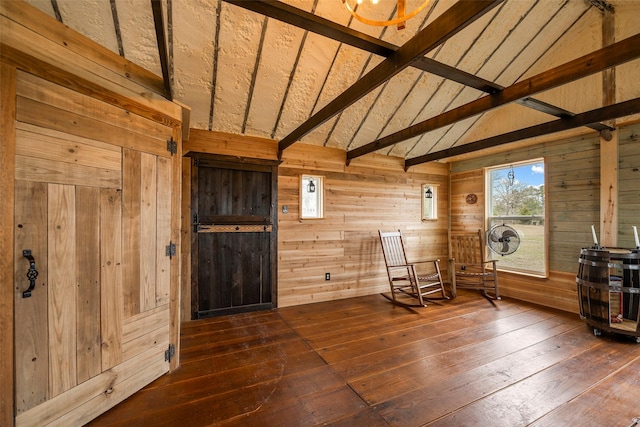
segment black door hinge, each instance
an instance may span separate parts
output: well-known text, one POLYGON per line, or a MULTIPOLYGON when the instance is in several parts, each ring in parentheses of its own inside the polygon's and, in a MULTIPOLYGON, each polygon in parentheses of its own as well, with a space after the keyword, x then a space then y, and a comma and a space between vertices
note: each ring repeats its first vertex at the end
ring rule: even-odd
POLYGON ((175 345, 173 344, 169 344, 168 348, 165 352, 165 361, 170 362, 175 355, 175 345))
POLYGON ((168 140, 167 141, 167 151, 168 151, 173 155, 177 153, 177 143, 172 137, 168 140))
POLYGON ((194 214, 193 217, 193 232, 196 233, 198 232, 199 222, 198 214, 194 214))
POLYGON ((170 256, 170 260, 173 256, 176 256, 176 252, 177 252, 176 248, 176 244, 172 242, 171 241, 167 247, 166 245, 166 256, 170 256))

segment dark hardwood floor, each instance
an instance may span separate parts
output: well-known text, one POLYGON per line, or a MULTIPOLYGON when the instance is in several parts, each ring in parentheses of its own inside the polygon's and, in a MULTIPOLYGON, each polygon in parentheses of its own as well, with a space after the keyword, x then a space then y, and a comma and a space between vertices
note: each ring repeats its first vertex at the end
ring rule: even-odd
POLYGON ((93 422, 92 426, 316 426, 410 426, 431 425, 454 426, 630 426, 640 414, 640 345, 628 337, 594 336, 590 328, 576 315, 507 299, 492 303, 474 292, 460 292, 458 299, 435 303, 414 311, 395 306, 379 295, 194 321, 182 326, 181 368, 161 378, 93 422))

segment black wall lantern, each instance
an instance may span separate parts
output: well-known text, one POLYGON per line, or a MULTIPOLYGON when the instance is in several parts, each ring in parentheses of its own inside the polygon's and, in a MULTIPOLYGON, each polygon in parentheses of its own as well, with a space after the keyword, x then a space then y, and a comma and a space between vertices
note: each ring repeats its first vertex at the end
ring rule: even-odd
POLYGON ((424 220, 433 220, 437 219, 437 196, 438 186, 433 184, 422 184, 422 197, 421 206, 422 210, 421 219, 424 220))
POLYGON ((431 187, 427 187, 426 191, 425 192, 425 197, 428 199, 432 199, 433 197, 433 193, 431 187))
POLYGON ((314 182, 312 178, 310 178, 307 187, 307 192, 309 193, 313 193, 316 191, 316 187, 314 182))

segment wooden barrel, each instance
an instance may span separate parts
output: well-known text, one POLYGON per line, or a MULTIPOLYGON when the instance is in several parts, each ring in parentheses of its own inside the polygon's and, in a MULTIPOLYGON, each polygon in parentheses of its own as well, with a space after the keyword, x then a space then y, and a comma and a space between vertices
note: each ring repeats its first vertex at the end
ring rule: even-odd
POLYGON ((580 305, 580 313, 582 318, 591 322, 598 323, 609 323, 609 295, 608 291, 609 281, 609 265, 610 255, 609 251, 602 249, 586 248, 581 250, 579 262, 578 274, 576 280, 580 305))
POLYGON ((581 250, 578 272, 576 279, 581 316, 589 325, 594 327, 594 333, 599 334, 601 330, 635 336, 637 341, 640 340, 640 321, 639 314, 640 292, 640 250, 633 250, 613 248, 586 248, 581 250))
POLYGON ((640 250, 633 250, 626 253, 619 254, 612 253, 613 262, 622 262, 622 277, 623 315, 625 319, 636 319, 640 322, 639 314, 640 292, 640 250))

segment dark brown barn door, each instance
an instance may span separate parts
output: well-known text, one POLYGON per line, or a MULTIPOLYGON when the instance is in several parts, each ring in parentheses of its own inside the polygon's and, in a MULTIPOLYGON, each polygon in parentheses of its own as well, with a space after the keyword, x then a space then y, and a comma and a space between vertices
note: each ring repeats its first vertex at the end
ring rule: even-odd
POLYGON ((192 216, 193 220, 192 245, 192 312, 195 319, 239 312, 275 308, 277 222, 276 217, 277 167, 273 162, 251 163, 228 161, 218 156, 198 155, 193 158, 192 189, 192 216))

